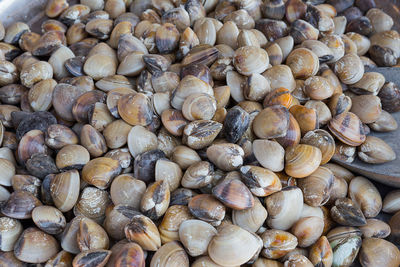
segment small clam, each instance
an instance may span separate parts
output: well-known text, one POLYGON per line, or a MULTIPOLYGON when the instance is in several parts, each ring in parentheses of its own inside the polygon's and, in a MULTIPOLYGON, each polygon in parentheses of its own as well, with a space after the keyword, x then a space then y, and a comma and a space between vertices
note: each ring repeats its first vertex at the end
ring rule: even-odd
POLYGON ((146 186, 144 182, 133 177, 128 175, 123 175, 118 176, 112 181, 110 189, 110 195, 112 200, 115 205, 126 205, 131 207, 137 210, 140 208, 140 202, 144 193, 146 189, 146 186), (136 197, 127 197, 134 195, 136 197))
POLYGON ((299 188, 303 191, 304 199, 305 203, 312 206, 321 206, 325 204, 329 199, 331 191, 334 181, 334 177, 331 171, 324 167, 318 167, 318 169, 309 176, 303 179, 298 180, 298 184, 299 188))
POLYGON ((280 230, 271 229, 265 231, 261 236, 263 244, 263 248, 261 254, 265 257, 269 259, 276 259, 280 258, 285 255, 292 250, 295 249, 298 243, 296 236, 288 232, 280 230))
POLYGON ((31 64, 32 65, 27 66, 21 70, 20 76, 21 82, 23 85, 30 88, 31 87, 36 83, 42 81, 42 80, 51 79, 53 75, 53 71, 52 66, 48 63, 44 61, 39 61, 39 62, 31 64))
POLYGON ((48 1, 45 9, 45 13, 48 17, 52 18, 56 17, 69 7, 67 0, 50 0, 52 1, 48 1))
POLYGON ((344 198, 340 198, 342 199, 337 199, 334 206, 332 207, 330 212, 332 219, 342 225, 355 226, 361 226, 366 224, 366 220, 363 214, 363 213, 356 203, 351 200, 352 199, 344 198))
POLYGON ((194 189, 198 189, 207 185, 211 182, 214 169, 212 165, 209 162, 205 161, 201 161, 191 165, 186 171, 182 178, 181 183, 183 187, 188 188, 194 189))
POLYGON ((179 241, 179 229, 182 222, 193 219, 193 217, 188 207, 181 205, 171 205, 167 210, 158 228, 159 232, 160 232, 161 242, 163 244, 173 241, 179 241))
POLYGON ((93 185, 101 189, 104 189, 108 187, 112 179, 120 173, 121 169, 118 161, 110 158, 102 157, 97 158, 93 159, 87 163, 84 167, 82 171, 82 179, 88 183, 93 185))
POLYGON ((201 194, 195 196, 191 198, 188 204, 191 213, 197 218, 210 223, 213 225, 219 225, 225 216, 225 206, 211 195, 207 194, 201 194))
POLYGON ((42 263, 47 261, 52 257, 56 255, 59 249, 59 245, 57 241, 53 236, 43 232, 38 229, 34 227, 26 228, 17 241, 14 248, 14 253, 16 258, 24 262, 31 263, 42 263))
POLYGON ((274 139, 284 148, 286 148, 289 146, 295 145, 299 144, 301 136, 300 126, 299 125, 297 121, 292 114, 289 113, 289 127, 285 136, 278 138, 274 139))
POLYGON ((291 0, 286 3, 286 12, 284 12, 287 20, 288 20, 288 22, 292 23, 298 19, 299 19, 303 18, 305 14, 307 9, 307 5, 303 2, 298 0, 291 0))
POLYGON ((321 236, 312 246, 309 253, 309 258, 312 263, 316 266, 320 265, 325 266, 332 266, 333 256, 333 252, 328 240, 325 236, 321 236))
POLYGON ((383 202, 383 206, 382 211, 386 212, 387 213, 395 213, 400 209, 398 205, 400 198, 400 191, 398 190, 392 190, 394 191, 390 191, 385 197, 383 202))
POLYGON ((296 87, 296 83, 294 78, 290 67, 286 65, 275 65, 277 66, 273 66, 265 71, 262 75, 269 81, 271 90, 277 89, 282 87, 288 89, 289 91, 293 91, 296 87))
POLYGON ((306 48, 297 48, 292 51, 288 56, 285 63, 289 66, 292 71, 295 78, 300 79, 306 79, 318 73, 319 65, 319 61, 318 57, 315 53, 310 50, 306 48))
POLYGON ((266 140, 258 139, 253 142, 253 151, 254 155, 258 161, 263 167, 275 172, 283 171, 284 167, 284 156, 285 152, 281 145, 275 141, 266 140))
POLYGON ((362 144, 366 139, 362 125, 361 121, 354 113, 350 112, 343 112, 332 119, 328 124, 329 129, 338 139, 346 144, 353 146, 357 146, 362 144))
POLYGON ((178 164, 183 170, 186 169, 193 164, 197 162, 201 161, 201 159, 195 150, 185 146, 176 146, 173 150, 172 154, 171 159, 172 160, 178 164))
POLYGON ((317 129, 317 130, 310 131, 305 134, 301 140, 301 143, 305 144, 312 145, 319 148, 321 150, 322 156, 321 165, 329 162, 330 158, 331 159, 335 152, 335 142, 332 136, 326 131, 321 129, 317 129))
POLYGON ((108 147, 109 148, 114 149, 119 148, 123 146, 127 143, 128 135, 132 127, 132 126, 128 124, 122 120, 117 120, 107 125, 103 132, 103 135, 105 140, 108 147))
POLYGON ((335 116, 348 111, 351 109, 352 101, 350 97, 340 93, 336 93, 330 98, 328 102, 328 106, 330 110, 333 117, 335 117, 335 116))
POLYGON ((382 10, 377 8, 372 8, 366 13, 366 17, 370 20, 372 27, 372 29, 373 33, 386 31, 391 30, 391 29, 393 25, 393 19, 386 13, 382 10))
POLYGON ((79 229, 77 233, 77 240, 78 246, 81 251, 85 251, 93 249, 108 249, 109 243, 109 239, 107 234, 103 228, 94 221, 88 218, 81 218, 79 225, 79 229))
POLYGON ((235 266, 243 264, 250 260, 261 249, 262 243, 259 237, 253 235, 247 231, 235 225, 226 225, 220 229, 217 235, 214 236, 209 244, 208 249, 208 253, 211 259, 218 264, 225 266, 235 266), (242 244, 246 244, 246 250, 242 250, 242 244))
POLYGON ((233 210, 232 213, 232 220, 233 224, 237 225, 242 228, 250 232, 256 232, 264 223, 266 219, 268 214, 266 209, 262 204, 258 198, 254 198, 254 205, 252 208, 244 210, 233 210))
POLYGON ((221 130, 223 126, 222 124, 215 121, 209 120, 197 120, 199 121, 194 121, 186 125, 183 131, 183 140, 182 138, 183 143, 188 145, 191 148, 196 149, 200 149, 209 146, 217 136, 221 130))
POLYGON ((250 190, 255 196, 264 197, 281 190, 282 186, 278 176, 269 170, 256 166, 245 165, 247 166, 241 166, 240 170, 242 177, 243 182, 248 186, 250 190))
POLYGON ((152 258, 149 266, 151 267, 166 266, 176 266, 189 267, 189 260, 187 255, 185 251, 178 242, 175 241, 164 244, 160 249, 158 249, 152 258))
POLYGON ((270 19, 261 19, 256 21, 255 28, 264 34, 268 41, 272 42, 287 35, 288 35, 289 29, 288 25, 283 21, 270 19))
POLYGON ((193 94, 187 97, 183 103, 182 108, 182 112, 184 117, 190 121, 199 120, 207 120, 211 119, 214 115, 216 110, 216 102, 213 96, 205 93, 201 93, 197 94, 193 94))
POLYGON ((400 253, 398 248, 393 244, 383 239, 377 238, 365 238, 362 243, 362 246, 360 251, 359 258, 360 262, 363 267, 367 267, 384 264, 382 266, 393 267, 400 265, 400 253))
POLYGON ((368 219, 366 220, 367 224, 363 226, 358 227, 361 231, 364 238, 385 238, 389 235, 391 231, 390 226, 386 223, 380 220, 376 219, 368 219))
POLYGON ((155 174, 155 169, 156 163, 159 159, 164 158, 165 158, 165 156, 164 152, 159 149, 153 149, 155 150, 150 150, 142 153, 137 156, 136 157, 133 165, 134 171, 134 177, 148 183, 154 180, 155 174))
POLYGON ((161 180, 149 185, 142 197, 140 207, 142 213, 146 215, 153 220, 161 217, 166 211, 168 207, 170 200, 170 193, 167 181, 161 180))
POLYGON ((361 160, 368 163, 377 164, 395 160, 396 159, 396 155, 392 148, 383 140, 377 137, 371 136, 367 136, 365 142, 359 146, 358 151, 358 155, 361 160))
POLYGON ((238 106, 235 106, 228 111, 225 118, 223 132, 228 142, 236 143, 242 136, 250 125, 250 115, 244 110, 238 106))
POLYGON ((236 169, 243 164, 243 159, 244 153, 243 149, 239 146, 235 144, 229 143, 224 143, 222 144, 215 144, 207 148, 207 156, 209 160, 213 163, 219 168, 226 171, 231 171, 236 169))
POLYGON ((352 106, 350 110, 352 112, 359 117, 362 122, 365 123, 372 123, 374 122, 378 119, 382 109, 381 106, 381 102, 379 97, 372 95, 361 95, 353 97, 352 98, 352 106))
POLYGON ((284 107, 279 105, 274 105, 269 107, 268 107, 261 111, 255 118, 252 125, 254 133, 260 138, 273 138, 285 136, 287 132, 289 125, 289 114, 288 109, 284 107))
POLYGON ((243 75, 249 75, 253 73, 260 73, 264 72, 267 68, 269 61, 268 53, 264 50, 260 48, 253 46, 246 46, 240 48, 235 51, 235 55, 233 59, 233 63, 238 72, 243 75))
POLYGON ((73 261, 72 266, 82 267, 85 266, 89 266, 95 264, 99 266, 105 266, 110 257, 111 253, 109 250, 99 249, 92 249, 94 250, 89 250, 83 251, 76 255, 73 261))
POLYGON ((355 259, 361 246, 362 241, 361 240, 361 232, 357 228, 351 227, 336 227, 330 231, 327 235, 329 241, 332 248, 333 254, 333 259, 332 266, 350 266, 355 259))
POLYGON ((398 127, 397 121, 394 118, 391 114, 384 110, 382 110, 378 118, 374 123, 368 124, 369 127, 373 130, 379 132, 384 132, 395 131, 398 127))
POLYGON ((151 123, 152 115, 152 111, 151 107, 150 100, 147 96, 141 93, 131 94, 125 97, 121 97, 118 102, 118 112, 122 119, 128 123, 134 126, 139 125, 145 126, 151 123))
POLYGON ((290 108, 290 112, 299 124, 300 130, 303 135, 310 131, 317 129, 319 125, 318 116, 315 109, 300 105, 295 105, 290 108))
POLYGON ((22 224, 17 220, 12 218, 6 217, 1 217, 0 220, 0 234, 2 242, 1 243, 0 247, 2 251, 13 251, 14 247, 14 246, 16 242, 23 230, 22 224))
POLYGON ((157 251, 161 246, 160 234, 155 224, 147 217, 143 215, 135 215, 131 220, 125 227, 124 229, 126 237, 129 241, 138 243, 143 249, 151 251, 157 251))
POLYGON ((298 178, 302 178, 308 176, 316 170, 320 164, 322 158, 322 154, 320 149, 311 145, 299 144, 300 145, 291 146, 286 149, 285 160, 286 165, 285 166, 285 172, 289 175, 298 178))
POLYGON ((212 238, 218 233, 216 229, 212 226, 204 221, 198 220, 188 220, 183 222, 182 222, 179 228, 179 238, 190 255, 194 257, 205 254, 207 252, 207 248, 212 238))
POLYGON ((360 176, 357 176, 350 181, 349 188, 349 195, 352 200, 357 204, 358 204, 361 210, 366 218, 372 218, 376 216, 380 211, 382 207, 382 200, 380 195, 378 191, 374 185, 367 179, 360 176))
POLYGON ((290 228, 300 217, 302 211, 303 205, 303 196, 302 192, 299 188, 295 187, 289 186, 265 198, 265 204, 268 212, 267 225, 274 229, 286 230, 290 228))
POLYGON ((235 179, 225 179, 217 185, 212 189, 213 195, 219 200, 226 206, 236 210, 242 210, 250 208, 254 206, 254 199, 250 191, 246 186, 246 185, 239 180, 235 179))
POLYGON ((301 19, 297 19, 292 23, 291 28, 290 34, 293 38, 295 44, 299 44, 306 40, 316 40, 318 39, 319 31, 318 29, 308 22, 301 19))

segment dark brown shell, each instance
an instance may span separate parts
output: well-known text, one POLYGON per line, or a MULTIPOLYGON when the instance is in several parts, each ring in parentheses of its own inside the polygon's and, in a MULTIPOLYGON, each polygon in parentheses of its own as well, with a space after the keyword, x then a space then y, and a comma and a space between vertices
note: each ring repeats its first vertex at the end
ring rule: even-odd
POLYGON ((400 90, 398 86, 394 83, 392 82, 387 82, 381 89, 378 94, 378 97, 380 97, 382 106, 383 109, 391 113, 396 112, 400 110, 400 90))

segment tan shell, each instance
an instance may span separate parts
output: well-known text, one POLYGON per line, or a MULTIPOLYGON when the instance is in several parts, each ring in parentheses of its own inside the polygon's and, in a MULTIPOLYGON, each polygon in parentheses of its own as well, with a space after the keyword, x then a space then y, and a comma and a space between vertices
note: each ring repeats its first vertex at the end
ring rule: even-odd
POLYGON ((188 252, 189 255, 193 257, 206 254, 207 252, 207 248, 212 238, 218 233, 216 229, 212 226, 204 221, 198 220, 186 220, 180 224, 179 231, 179 239, 188 252))
POLYGON ((305 79, 317 74, 319 67, 319 61, 318 57, 315 53, 310 50, 306 48, 297 48, 290 53, 286 59, 286 63, 291 69, 295 78, 298 79, 305 79))
POLYGON ((255 46, 245 46, 239 48, 235 51, 235 55, 233 59, 233 63, 238 72, 243 75, 247 76, 254 73, 260 73, 264 72, 267 68, 269 63, 269 59, 268 54, 265 50, 255 46))
POLYGON ((209 244, 208 249, 208 253, 211 259, 218 264, 225 266, 233 266, 240 265, 245 263, 253 257, 259 250, 261 246, 261 241, 258 237, 235 225, 226 225, 220 229, 217 235, 215 235, 209 244), (243 244, 246 244, 246 250, 243 249, 243 244))
POLYGON ((314 172, 317 169, 321 162, 322 154, 319 148, 308 145, 301 144, 293 146, 286 148, 285 163, 285 172, 289 175, 298 178, 302 178, 307 176, 314 172))
POLYGON ((364 214, 365 218, 372 218, 376 216, 380 211, 382 207, 382 199, 379 192, 375 186, 367 179, 361 176, 357 176, 351 180, 349 186, 349 190, 348 194, 353 201, 358 204, 364 214))
POLYGON ((359 118, 354 113, 350 112, 344 112, 334 117, 328 124, 328 129, 341 141, 346 144, 353 146, 357 146, 361 144, 365 141, 366 137, 364 133, 363 127, 361 122, 359 118))

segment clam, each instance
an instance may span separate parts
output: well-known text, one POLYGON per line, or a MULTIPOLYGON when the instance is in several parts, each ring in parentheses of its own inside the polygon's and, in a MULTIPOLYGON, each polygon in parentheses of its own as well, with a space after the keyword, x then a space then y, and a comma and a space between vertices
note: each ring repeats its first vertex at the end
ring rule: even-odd
POLYGON ((246 84, 245 76, 244 76, 240 74, 235 71, 230 71, 226 74, 226 78, 227 86, 229 86, 231 95, 234 100, 239 103, 245 100, 244 92, 245 82, 246 84))
POLYGON ((185 251, 178 242, 175 241, 164 244, 160 249, 158 249, 152 258, 149 266, 151 267, 166 266, 176 266, 189 267, 189 260, 187 255, 185 251))
POLYGON ((50 187, 50 192, 55 205, 60 211, 65 212, 71 210, 74 206, 78 199, 79 195, 79 184, 80 180, 79 178, 79 174, 77 170, 71 170, 57 174, 51 182, 50 187))
POLYGON ((121 168, 118 161, 110 158, 102 157, 97 158, 93 159, 87 163, 84 167, 82 171, 82 179, 88 183, 93 185, 101 189, 107 188, 110 184, 112 179, 117 176, 121 172, 121 168))
POLYGON ((116 240, 121 240, 125 238, 125 234, 124 229, 126 225, 130 222, 133 217, 139 214, 135 209, 129 206, 121 205, 115 205, 112 209, 108 211, 105 217, 103 224, 104 228, 109 236, 110 237, 116 240))
POLYGON ((321 236, 312 246, 309 253, 309 258, 312 263, 313 264, 317 266, 318 266, 318 264, 325 266, 330 266, 332 265, 333 257, 333 252, 328 240, 325 236, 321 236))
POLYGON ((156 162, 155 169, 155 179, 156 181, 163 180, 167 181, 168 184, 171 192, 178 188, 181 181, 183 175, 181 167, 176 163, 172 161, 165 159, 160 159, 156 162))
POLYGON ((211 120, 197 120, 199 121, 194 121, 185 126, 183 133, 183 143, 187 144, 191 148, 196 149, 200 149, 209 146, 217 136, 219 132, 220 132, 222 128, 222 124, 211 120))
POLYGON ((284 107, 279 105, 275 105, 266 108, 259 113, 255 118, 252 125, 254 133, 260 138, 273 138, 285 136, 287 132, 289 125, 289 114, 288 109, 284 107))
POLYGON ((268 214, 267 223, 270 227, 274 229, 285 230, 289 229, 300 217, 303 205, 303 196, 302 191, 298 188, 289 186, 269 196, 265 200, 265 204, 267 208, 268 214))
POLYGON ((240 48, 235 51, 235 55, 233 59, 233 63, 238 72, 243 75, 249 75, 253 73, 260 73, 264 72, 267 68, 269 61, 268 53, 264 50, 260 48, 253 46, 245 46, 240 48))
POLYGON ((286 63, 290 68, 292 70, 293 74, 296 79, 306 79, 316 74, 319 68, 319 61, 318 57, 315 53, 310 50, 306 48, 297 48, 292 51, 288 56, 286 60, 286 63))
POLYGON ((110 191, 110 195, 112 200, 115 205, 126 205, 131 207, 139 211, 140 206, 140 202, 144 193, 146 189, 146 184, 142 181, 129 175, 123 174, 114 178, 111 184, 110 191), (134 197, 127 197, 129 196, 136 196, 134 197))
POLYGON ((212 238, 218 233, 216 229, 212 226, 204 221, 198 220, 189 220, 182 222, 179 228, 179 238, 188 252, 188 254, 194 257, 205 254, 207 252, 207 248, 212 238))
POLYGON ((77 255, 75 257, 72 263, 74 267, 75 266, 83 266, 95 263, 101 266, 105 266, 110 257, 111 253, 109 250, 99 249, 95 249, 91 250, 88 250, 81 252, 77 255))
POLYGON ((299 144, 300 145, 291 146, 286 149, 285 160, 285 172, 289 175, 298 178, 302 178, 307 176, 314 172, 320 164, 322 158, 322 154, 320 149, 311 145, 299 144))
POLYGON ((380 195, 378 191, 374 185, 370 181, 363 177, 357 176, 350 181, 349 188, 349 195, 352 200, 357 204, 358 204, 361 210, 366 218, 372 218, 376 216, 380 211, 382 207, 382 200, 380 195))
POLYGON ((382 211, 386 212, 387 213, 395 213, 399 210, 398 205, 400 198, 400 191, 398 190, 392 190, 394 191, 390 191, 385 197, 383 202, 383 206, 382 211))
POLYGON ((275 65, 277 66, 273 66, 265 71, 262 75, 269 81, 271 90, 273 90, 282 87, 288 89, 289 91, 293 91, 296 87, 296 83, 290 67, 286 65, 275 65))
POLYGON ((327 235, 328 240, 332 248, 333 254, 333 259, 332 266, 350 266, 355 259, 358 253, 362 243, 361 238, 361 232, 357 228, 351 227, 337 227, 330 231, 327 235))
POLYGON ((52 236, 46 233, 45 233, 34 227, 26 228, 17 241, 14 248, 14 253, 17 259, 29 263, 42 263, 47 261, 52 257, 56 255, 59 249, 59 245, 56 239, 52 236))
POLYGON ((188 207, 181 205, 171 205, 167 210, 158 228, 160 233, 161 243, 164 244, 172 241, 179 240, 179 229, 182 222, 193 219, 193 217, 188 207))
POLYGON ((131 242, 135 242, 140 245, 143 249, 151 251, 157 251, 161 246, 160 234, 156 226, 151 219, 143 215, 136 215, 132 217, 130 222, 126 225, 124 229, 126 238, 131 242))
POLYGON ((242 228, 250 232, 257 232, 264 223, 266 219, 268 214, 267 211, 262 204, 258 198, 254 198, 254 205, 252 208, 244 210, 233 210, 232 213, 232 220, 233 224, 237 225, 242 228))
POLYGON ((219 200, 226 206, 236 210, 242 210, 250 208, 254 206, 254 199, 250 191, 242 181, 235 179, 225 179, 215 186, 212 190, 213 195, 219 200))
POLYGON ((155 166, 157 161, 162 158, 165 158, 165 154, 159 149, 153 149, 155 150, 150 150, 142 153, 138 155, 135 159, 133 166, 134 170, 134 173, 133 173, 136 178, 148 183, 154 180, 155 174, 155 166))
POLYGON ((284 167, 284 156, 285 152, 281 145, 278 142, 267 140, 258 139, 253 142, 253 151, 254 155, 257 160, 263 167, 275 172, 283 171, 284 167))
POLYGON ((66 220, 63 214, 57 209, 51 206, 37 206, 32 212, 32 219, 37 226, 43 231, 49 234, 58 234, 62 232, 66 225, 66 220))
POLYGON ((290 112, 299 124, 300 130, 303 135, 310 131, 317 129, 319 125, 318 116, 315 109, 300 105, 293 105, 289 110, 290 112))
POLYGON ((213 91, 210 85, 196 77, 192 75, 187 75, 180 81, 179 85, 174 92, 172 97, 171 100, 171 105, 175 108, 181 110, 184 102, 187 97, 192 94, 199 93, 204 93, 213 96, 213 91))
POLYGON ((209 160, 222 170, 231 171, 236 169, 240 167, 243 163, 243 159, 244 153, 243 149, 239 146, 235 144, 229 143, 224 143, 220 144, 215 144, 208 147, 206 152, 209 160))
POLYGON ((235 106, 227 112, 224 123, 224 127, 223 131, 225 136, 226 136, 227 141, 234 143, 236 143, 243 135, 249 126, 250 124, 250 115, 244 110, 240 107, 239 106, 235 106))
POLYGON ((256 21, 255 28, 264 34, 267 38, 267 40, 271 42, 288 35, 289 29, 288 25, 283 21, 281 21, 270 19, 261 19, 256 21))
POLYGON ((306 21, 301 19, 297 19, 292 23, 291 28, 290 34, 293 38, 295 44, 299 44, 306 40, 318 40, 319 30, 313 26, 313 25, 306 21))
POLYGON ((216 102, 213 96, 205 93, 201 93, 197 94, 193 94, 187 97, 183 103, 182 108, 182 113, 185 118, 191 121, 198 120, 207 120, 211 119, 214 115, 216 110, 216 102))
POLYGON ((305 203, 312 206, 321 206, 325 204, 329 199, 331 191, 334 181, 334 177, 331 171, 324 167, 318 167, 318 169, 309 176, 303 179, 298 180, 298 184, 299 188, 303 191, 304 199, 305 203))
POLYGON ((213 225, 220 225, 221 221, 225 216, 225 208, 223 204, 216 199, 211 195, 205 194, 201 194, 195 196, 191 198, 188 204, 189 209, 193 216, 197 218, 210 223, 213 225))
POLYGON ((265 257, 269 259, 276 259, 280 258, 285 255, 290 251, 296 248, 298 242, 296 236, 288 232, 280 230, 271 229, 266 231, 261 235, 263 246, 263 250, 262 248, 261 254, 265 257))
POLYGON ((362 122, 365 123, 372 123, 376 121, 378 119, 382 109, 381 106, 381 102, 379 98, 379 97, 372 95, 360 95, 352 98, 352 106, 350 110, 352 112, 359 117, 362 122))
POLYGON ((107 192, 103 190, 94 187, 88 186, 83 189, 77 202, 74 208, 74 215, 82 215, 99 223, 103 222, 106 212, 106 208, 110 205, 111 201, 107 192))
POLYGON ((321 165, 329 162, 335 152, 335 142, 333 138, 327 131, 320 129, 315 129, 317 130, 310 131, 305 134, 301 140, 301 143, 311 145, 319 148, 322 154, 322 156, 321 165))
POLYGON ((241 166, 240 170, 244 183, 248 186, 251 192, 255 195, 261 197, 267 196, 280 190, 281 190, 282 186, 278 176, 269 170, 256 166, 245 165, 247 166, 241 166))
POLYGON ((391 29, 393 25, 393 19, 386 13, 382 10, 377 8, 371 8, 366 14, 365 16, 370 20, 372 28, 372 32, 374 33, 387 31, 391 30, 391 29))
POLYGON ((362 266, 365 267, 373 266, 377 264, 384 264, 384 266, 392 267, 400 265, 400 253, 398 248, 393 244, 383 239, 377 238, 365 238, 362 243, 362 245, 359 256, 359 259, 362 266))
POLYGON ((193 164, 197 162, 201 161, 201 159, 195 150, 192 149, 186 146, 176 146, 173 150, 171 158, 171 160, 177 163, 182 169, 186 169, 193 164))
POLYGON ((322 218, 313 216, 309 216, 311 217, 305 217, 298 220, 292 227, 291 232, 296 236, 298 241, 298 245, 301 247, 307 247, 315 243, 320 237, 323 231, 324 226, 324 222, 322 218))
POLYGON ((149 217, 149 218, 154 220, 161 217, 166 211, 169 205, 170 199, 170 193, 167 181, 162 180, 153 183, 147 188, 141 200, 140 208, 141 212, 149 217))
POLYGON ((182 178, 181 183, 183 187, 188 188, 194 189, 198 189, 207 185, 211 182, 214 169, 212 165, 209 162, 205 161, 201 161, 193 164, 189 166, 189 167, 185 172, 182 178))
POLYGON ((362 125, 362 124, 358 116, 351 112, 343 112, 332 119, 328 124, 329 129, 338 139, 346 144, 353 146, 357 146, 362 144, 366 139, 362 125))
POLYGON ((109 239, 107 234, 103 228, 91 219, 87 218, 82 218, 79 225, 79 229, 77 233, 77 240, 78 246, 81 251, 85 251, 93 249, 108 249, 109 243, 109 239))
POLYGON ((361 226, 366 224, 366 220, 361 210, 358 206, 358 204, 347 198, 340 198, 335 201, 335 205, 331 208, 331 212, 330 212, 332 219, 340 224, 344 225, 353 226, 361 226))
POLYGON ((365 162, 375 164, 387 162, 396 159, 396 155, 392 148, 384 141, 377 137, 371 136, 367 136, 365 142, 359 147, 358 154, 359 158, 365 162))
POLYGON ((398 127, 398 125, 396 121, 391 114, 384 110, 382 110, 378 118, 375 122, 368 125, 372 130, 379 132, 387 132, 396 130, 398 127))
POLYGON ((368 219, 366 220, 367 224, 363 226, 358 227, 361 231, 364 238, 385 238, 390 235, 391 230, 389 225, 383 221, 376 219, 368 219))
POLYGON ((208 252, 209 256, 212 260, 218 264, 225 266, 235 266, 243 264, 250 260, 256 253, 258 253, 262 245, 260 238, 239 227, 235 225, 227 225, 222 227, 218 234, 213 237, 210 242, 208 248, 208 252), (247 249, 245 250, 242 249, 242 244, 246 244, 247 249))
POLYGON ((14 247, 14 246, 16 242, 23 230, 22 224, 17 220, 12 218, 6 217, 1 217, 0 220, 0 234, 2 241, 0 246, 2 251, 13 251, 14 247))

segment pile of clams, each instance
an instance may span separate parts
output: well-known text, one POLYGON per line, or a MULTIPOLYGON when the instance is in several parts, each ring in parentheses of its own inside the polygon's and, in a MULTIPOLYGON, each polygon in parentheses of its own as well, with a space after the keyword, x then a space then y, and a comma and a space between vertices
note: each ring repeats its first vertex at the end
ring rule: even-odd
POLYGON ((394 160, 397 155, 384 140, 368 135, 370 131, 394 131, 399 127, 391 114, 400 110, 400 88, 373 69, 378 66, 400 67, 400 34, 392 28, 395 20, 376 6, 375 0, 85 0, 76 1, 49 0, 43 9, 47 17, 38 30, 22 21, 0 27, 0 266, 85 267, 231 267, 242 266, 265 267, 348 267, 358 263, 365 267, 399 267, 400 260, 400 191, 392 189, 385 195, 369 180, 333 163, 331 159, 351 162, 357 157, 370 164, 380 164, 394 160))

